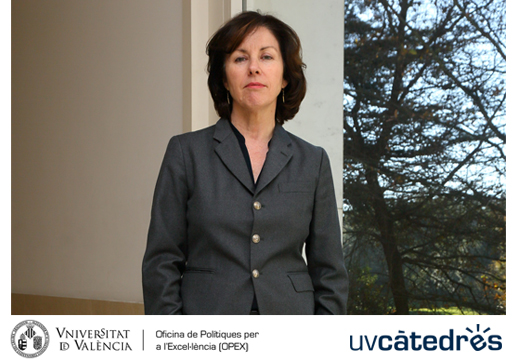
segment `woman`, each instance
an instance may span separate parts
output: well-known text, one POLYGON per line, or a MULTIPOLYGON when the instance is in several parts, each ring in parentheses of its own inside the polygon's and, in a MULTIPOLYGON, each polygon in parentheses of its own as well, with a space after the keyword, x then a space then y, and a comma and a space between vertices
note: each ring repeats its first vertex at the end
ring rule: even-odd
POLYGON ((154 196, 148 242, 143 263, 143 281, 145 310, 146 314, 345 314, 348 287, 346 271, 343 264, 339 224, 328 157, 323 149, 314 146, 285 131, 281 124, 294 117, 305 94, 306 87, 298 35, 289 27, 275 17, 244 11, 219 28, 208 44, 208 84, 220 119, 217 124, 206 129, 177 136, 170 140, 159 175, 154 196), (306 260, 301 256, 305 246, 306 260))

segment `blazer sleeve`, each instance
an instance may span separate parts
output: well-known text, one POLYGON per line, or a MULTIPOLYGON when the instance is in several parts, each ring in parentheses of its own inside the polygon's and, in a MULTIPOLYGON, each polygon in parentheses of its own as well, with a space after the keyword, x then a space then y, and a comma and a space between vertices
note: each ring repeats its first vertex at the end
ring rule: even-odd
POLYGON ((185 165, 181 145, 178 137, 173 137, 169 143, 160 170, 155 189, 152 205, 151 216, 146 249, 142 265, 142 279, 145 314, 182 314, 182 301, 180 295, 180 283, 187 257, 187 232, 186 209, 188 194, 185 165))
POLYGON ((322 156, 317 188, 315 194, 314 207, 309 236, 306 241, 306 253, 309 273, 311 277, 315 291, 315 314, 346 314, 346 309, 348 293, 348 278, 344 263, 338 214, 329 159, 325 151, 321 148, 322 156))

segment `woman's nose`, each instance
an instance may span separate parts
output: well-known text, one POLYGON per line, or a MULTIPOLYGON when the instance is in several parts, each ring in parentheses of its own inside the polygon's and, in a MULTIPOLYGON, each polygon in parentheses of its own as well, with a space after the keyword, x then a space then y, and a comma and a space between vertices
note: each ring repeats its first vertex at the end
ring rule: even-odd
POLYGON ((249 73, 252 74, 259 74, 260 72, 257 61, 253 60, 252 60, 249 65, 249 73))

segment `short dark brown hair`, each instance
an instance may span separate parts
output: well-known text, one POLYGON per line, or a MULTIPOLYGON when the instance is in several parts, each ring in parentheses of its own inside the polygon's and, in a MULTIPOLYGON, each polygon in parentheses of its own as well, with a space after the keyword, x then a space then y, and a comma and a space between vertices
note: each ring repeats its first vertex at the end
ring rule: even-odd
POLYGON ((306 81, 303 70, 305 66, 301 57, 301 44, 298 36, 294 30, 282 21, 273 16, 251 11, 246 11, 237 15, 224 24, 208 41, 206 52, 209 57, 207 67, 208 75, 208 84, 215 108, 220 117, 230 119, 232 108, 232 101, 229 105, 227 90, 224 85, 225 75, 225 63, 227 56, 234 52, 247 36, 260 27, 264 27, 270 31, 278 41, 284 65, 283 78, 287 81, 287 85, 284 89, 284 103, 280 92, 277 102, 275 117, 276 122, 282 124, 295 116, 306 93, 306 81))

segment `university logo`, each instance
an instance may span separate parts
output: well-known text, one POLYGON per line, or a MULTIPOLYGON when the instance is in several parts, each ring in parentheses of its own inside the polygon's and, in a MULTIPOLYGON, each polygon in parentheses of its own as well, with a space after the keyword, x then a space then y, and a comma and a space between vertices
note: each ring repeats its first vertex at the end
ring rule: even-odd
POLYGON ((37 321, 31 320, 27 320, 20 323, 12 330, 11 337, 11 342, 14 350, 20 355, 27 358, 39 357, 47 348, 49 344, 49 334, 46 328, 42 324, 37 321))

